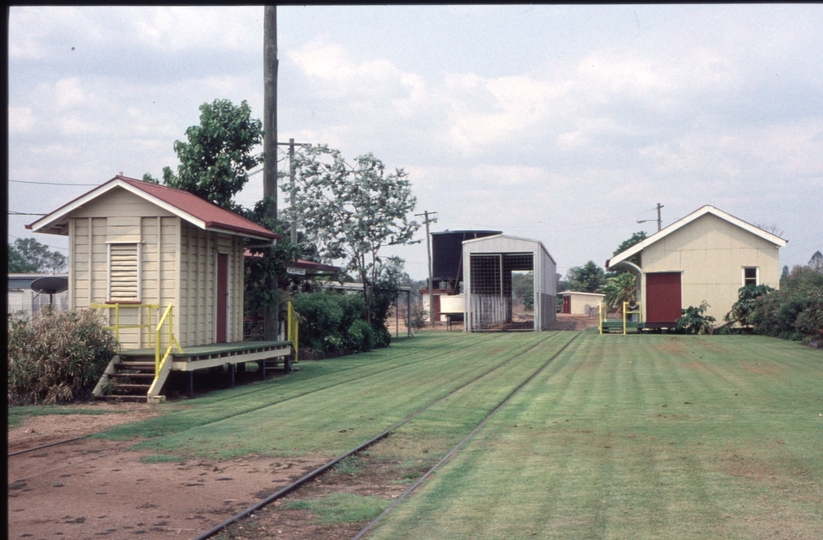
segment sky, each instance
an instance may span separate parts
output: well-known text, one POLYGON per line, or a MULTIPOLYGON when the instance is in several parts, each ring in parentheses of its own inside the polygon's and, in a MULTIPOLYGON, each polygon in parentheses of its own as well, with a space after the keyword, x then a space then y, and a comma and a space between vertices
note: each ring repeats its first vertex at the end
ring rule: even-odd
MULTIPOLYGON (((592 260, 602 267, 620 243, 637 231, 656 232, 656 205, 660 203, 664 227, 708 203, 750 223, 770 228, 789 242, 780 252, 780 267, 805 264, 823 244, 823 5, 734 5, 278 6, 278 140, 330 145, 349 159, 371 152, 389 167, 407 171, 419 212, 436 213, 430 230, 500 230, 509 235, 542 241, 562 273, 592 260)), ((263 119, 263 7, 45 7, 10 7, 8 25, 8 241, 29 236, 67 254, 68 237, 30 233, 23 226, 74 198, 121 173, 139 179, 146 172, 160 178, 164 166, 178 167, 173 141, 185 139, 185 129, 199 123, 199 105, 219 99, 248 102, 254 117, 263 119)), ((401 256, 412 279, 427 278, 425 227, 420 227, 415 245, 385 248, 383 254, 401 256)), ((236 201, 251 208, 262 196, 262 174, 254 174, 236 201)), ((278 167, 288 169, 284 148, 278 167)))

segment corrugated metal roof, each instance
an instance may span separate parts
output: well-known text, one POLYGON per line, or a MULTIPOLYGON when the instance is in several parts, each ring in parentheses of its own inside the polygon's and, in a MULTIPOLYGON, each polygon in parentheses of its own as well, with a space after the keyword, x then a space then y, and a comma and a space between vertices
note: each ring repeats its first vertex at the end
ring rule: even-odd
POLYGON ((163 208, 202 229, 221 231, 236 235, 269 240, 280 238, 280 236, 235 213, 219 207, 189 192, 118 175, 107 182, 78 197, 33 223, 25 228, 39 232, 58 234, 68 234, 66 225, 69 213, 114 188, 121 187, 163 208))

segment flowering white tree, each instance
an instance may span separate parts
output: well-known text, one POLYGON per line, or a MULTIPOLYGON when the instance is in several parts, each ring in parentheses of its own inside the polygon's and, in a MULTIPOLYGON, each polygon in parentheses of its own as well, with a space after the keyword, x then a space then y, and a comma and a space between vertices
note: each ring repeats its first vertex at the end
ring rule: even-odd
POLYGON ((293 158, 295 185, 284 185, 282 189, 288 193, 291 207, 284 212, 286 218, 304 229, 306 239, 317 247, 326 261, 345 260, 347 269, 358 276, 363 284, 367 309, 366 320, 370 322, 374 298, 374 287, 384 264, 378 253, 382 247, 417 243, 412 238, 421 225, 409 218, 416 204, 406 172, 399 168, 387 173, 384 163, 370 153, 357 157, 353 167, 347 164, 339 151, 323 145, 305 148, 293 158))

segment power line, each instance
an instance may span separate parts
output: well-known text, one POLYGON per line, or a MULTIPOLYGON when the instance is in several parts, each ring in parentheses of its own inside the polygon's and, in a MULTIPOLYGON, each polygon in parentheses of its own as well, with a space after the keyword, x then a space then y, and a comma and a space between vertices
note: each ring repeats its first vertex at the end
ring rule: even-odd
POLYGON ((24 215, 39 216, 43 216, 48 214, 42 213, 34 213, 26 212, 8 211, 9 216, 10 215, 24 215))
MULTIPOLYGON (((62 250, 64 251, 68 251, 69 249, 65 247, 55 246, 45 244, 41 244, 49 248, 62 250)), ((16 239, 21 239, 21 238, 11 234, 8 234, 9 237, 16 239)))
POLYGON ((26 181, 14 180, 9 179, 8 182, 15 183, 29 184, 46 185, 53 185, 69 187, 76 186, 98 186, 101 184, 93 184, 73 183, 69 184, 65 183, 47 182, 30 181, 26 181))

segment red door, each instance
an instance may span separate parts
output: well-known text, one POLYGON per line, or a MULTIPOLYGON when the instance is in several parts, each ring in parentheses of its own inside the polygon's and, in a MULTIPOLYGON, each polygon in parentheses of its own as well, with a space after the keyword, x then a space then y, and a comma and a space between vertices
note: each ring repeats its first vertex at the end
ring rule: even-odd
POLYGON ((646 323, 674 323, 681 315, 681 273, 677 272, 669 273, 654 273, 646 275, 646 323))
POLYGON ((218 254, 217 276, 216 327, 216 343, 225 343, 227 340, 227 331, 228 289, 228 254, 218 254))
POLYGON ((571 314, 571 297, 568 295, 564 295, 563 300, 562 313, 567 314, 571 314))

